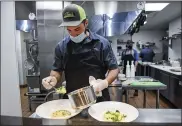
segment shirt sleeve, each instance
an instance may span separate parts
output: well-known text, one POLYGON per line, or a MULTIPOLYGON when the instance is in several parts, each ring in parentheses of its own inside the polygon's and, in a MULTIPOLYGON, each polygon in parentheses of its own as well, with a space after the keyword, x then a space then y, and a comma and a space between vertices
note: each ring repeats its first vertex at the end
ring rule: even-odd
POLYGON ((108 70, 111 70, 119 68, 118 67, 117 61, 112 49, 110 44, 111 43, 107 42, 105 48, 103 50, 103 55, 104 63, 106 66, 108 70))
POLYGON ((59 72, 62 72, 64 70, 64 66, 63 62, 64 64, 63 59, 63 53, 60 48, 60 45, 58 44, 55 49, 54 60, 52 67, 52 70, 59 72))
POLYGON ((136 50, 134 50, 134 55, 135 61, 138 61, 138 54, 136 50))

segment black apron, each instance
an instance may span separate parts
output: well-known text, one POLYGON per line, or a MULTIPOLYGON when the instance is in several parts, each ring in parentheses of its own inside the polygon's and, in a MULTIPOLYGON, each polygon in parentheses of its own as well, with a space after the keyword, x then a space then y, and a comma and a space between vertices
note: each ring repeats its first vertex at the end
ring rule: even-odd
MULTIPOLYGON (((103 65, 103 64, 100 59, 99 60, 94 50, 95 45, 99 42, 97 41, 93 41, 85 44, 90 44, 89 47, 92 47, 87 52, 75 54, 72 53, 73 49, 73 43, 74 42, 70 41, 67 46, 68 50, 68 59, 65 67, 65 71, 66 87, 67 93, 71 92, 80 88, 91 85, 89 83, 89 76, 92 76, 96 78, 97 79, 105 79, 105 75, 107 71, 103 65)), ((97 102, 104 101, 109 101, 110 99, 109 93, 107 88, 102 91, 102 97, 98 97, 97 100, 97 102)), ((64 94, 64 98, 68 98, 68 96, 64 94)))
POLYGON ((131 61, 134 61, 135 64, 135 59, 133 55, 131 54, 126 54, 126 49, 125 52, 123 53, 125 53, 123 57, 124 65, 123 74, 126 74, 126 71, 127 61, 129 61, 129 65, 131 65, 131 61))

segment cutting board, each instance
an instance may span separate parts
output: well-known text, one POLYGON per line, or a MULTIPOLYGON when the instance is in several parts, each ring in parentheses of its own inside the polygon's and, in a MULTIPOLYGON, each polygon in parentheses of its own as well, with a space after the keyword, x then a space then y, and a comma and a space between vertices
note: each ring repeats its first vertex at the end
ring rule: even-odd
POLYGON ((165 85, 160 82, 137 82, 139 81, 131 83, 132 86, 158 86, 165 85))

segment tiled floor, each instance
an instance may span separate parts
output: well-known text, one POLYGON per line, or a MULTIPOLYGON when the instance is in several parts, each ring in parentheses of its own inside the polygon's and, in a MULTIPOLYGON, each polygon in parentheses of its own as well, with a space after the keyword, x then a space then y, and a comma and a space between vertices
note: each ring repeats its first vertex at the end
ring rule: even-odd
MULTIPOLYGON (((38 105, 33 105, 32 108, 33 106, 33 111, 31 112, 29 111, 28 98, 27 96, 24 96, 24 92, 25 94, 27 90, 27 88, 21 88, 21 96, 22 112, 23 116, 26 117, 30 116, 38 105)), ((143 92, 141 91, 139 91, 139 95, 136 97, 131 96, 133 95, 133 91, 130 91, 129 94, 129 104, 130 104, 135 107, 138 108, 143 108, 143 92)), ((153 92, 149 91, 147 93, 147 108, 153 108, 157 107, 154 105, 156 105, 155 98, 155 94, 153 92)), ((174 107, 163 98, 160 98, 160 108, 171 108, 174 107)), ((112 90, 112 95, 111 100, 115 100, 118 98, 115 98, 115 94, 118 94, 114 91, 116 90, 112 90)), ((124 96, 123 97, 124 99, 124 96)))

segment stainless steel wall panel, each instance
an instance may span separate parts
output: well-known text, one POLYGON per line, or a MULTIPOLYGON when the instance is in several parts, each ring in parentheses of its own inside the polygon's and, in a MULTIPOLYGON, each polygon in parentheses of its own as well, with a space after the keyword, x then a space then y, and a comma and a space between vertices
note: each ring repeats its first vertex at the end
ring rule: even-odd
MULTIPOLYGON (((62 9, 61 7, 56 9, 57 10, 49 8, 51 9, 44 8, 43 2, 37 4, 39 4, 36 9, 37 9, 37 22, 38 32, 39 50, 39 54, 38 58, 40 62, 40 80, 41 80, 46 77, 49 76, 53 62, 54 58, 54 51, 57 44, 65 37, 67 33, 63 27, 58 27, 61 23, 61 13, 62 9), (40 4, 42 4, 41 8, 39 8, 40 6, 40 4)), ((44 86, 41 86, 42 90, 46 90, 42 87, 44 86)), ((61 2, 63 1, 57 1, 57 3, 61 2)), ((65 79, 61 80, 64 81, 64 80, 65 79)))

